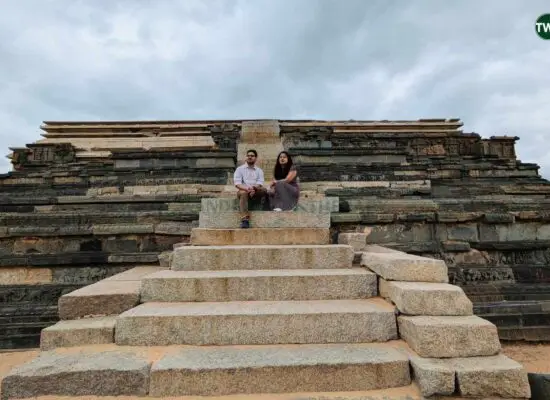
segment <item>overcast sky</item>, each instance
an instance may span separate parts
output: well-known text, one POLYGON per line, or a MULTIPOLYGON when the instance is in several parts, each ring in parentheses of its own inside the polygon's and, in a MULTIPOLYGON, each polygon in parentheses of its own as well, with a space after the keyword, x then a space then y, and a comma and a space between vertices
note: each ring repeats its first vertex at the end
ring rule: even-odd
POLYGON ((539 15, 550 12, 549 0, 400 1, 348 0, 224 0, 0 0, 0 173, 12 168, 5 156, 10 146, 21 146, 40 139, 39 125, 45 120, 98 120, 257 118, 402 119, 459 117, 465 122, 464 130, 484 135, 516 135, 522 137, 516 146, 519 160, 541 164, 543 176, 550 179, 550 40, 542 40, 535 34, 535 22, 539 15))

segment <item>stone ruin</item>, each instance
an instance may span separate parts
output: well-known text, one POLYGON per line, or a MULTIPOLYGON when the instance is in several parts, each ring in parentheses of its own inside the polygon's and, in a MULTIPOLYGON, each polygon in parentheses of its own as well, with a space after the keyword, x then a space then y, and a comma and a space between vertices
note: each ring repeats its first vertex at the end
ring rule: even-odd
POLYGON ((530 397, 526 375, 520 365, 500 354, 500 340, 548 340, 550 336, 550 198, 550 183, 538 175, 538 166, 517 161, 514 147, 517 137, 482 137, 474 133, 462 133, 459 119, 433 119, 413 121, 314 121, 310 120, 114 122, 44 122, 44 140, 10 150, 14 171, 1 176, 0 317, 4 323, 0 346, 4 348, 42 347, 40 358, 9 373, 1 387, 5 396, 110 394, 114 395, 216 395, 265 392, 269 393, 389 390, 414 384, 420 395, 530 397), (268 180, 277 152, 288 149, 298 167, 303 194, 297 211, 289 213, 254 212, 251 230, 239 230, 232 174, 248 148, 256 148, 268 180), (149 346, 187 345, 184 354, 166 352, 159 361, 144 355, 149 346), (88 349, 81 353, 56 353, 57 348, 83 349, 100 344, 114 346, 109 352, 88 349), (246 350, 232 345, 261 345, 246 350), (63 365, 79 366, 69 371, 63 365))

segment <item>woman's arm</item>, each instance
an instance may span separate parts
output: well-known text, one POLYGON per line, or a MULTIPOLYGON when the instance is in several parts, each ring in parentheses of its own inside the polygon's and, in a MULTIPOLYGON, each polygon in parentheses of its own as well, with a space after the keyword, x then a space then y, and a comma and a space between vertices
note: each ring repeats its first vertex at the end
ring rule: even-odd
POLYGON ((291 169, 287 175, 285 179, 282 179, 287 182, 292 182, 295 178, 297 174, 297 171, 295 169, 291 169))

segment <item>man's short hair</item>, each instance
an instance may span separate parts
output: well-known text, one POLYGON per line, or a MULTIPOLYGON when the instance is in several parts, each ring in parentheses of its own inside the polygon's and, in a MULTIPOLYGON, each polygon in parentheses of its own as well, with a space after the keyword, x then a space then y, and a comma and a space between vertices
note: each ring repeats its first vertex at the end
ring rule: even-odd
POLYGON ((253 149, 249 149, 249 151, 248 149, 246 153, 248 156, 248 153, 253 153, 256 158, 257 156, 257 151, 253 149))

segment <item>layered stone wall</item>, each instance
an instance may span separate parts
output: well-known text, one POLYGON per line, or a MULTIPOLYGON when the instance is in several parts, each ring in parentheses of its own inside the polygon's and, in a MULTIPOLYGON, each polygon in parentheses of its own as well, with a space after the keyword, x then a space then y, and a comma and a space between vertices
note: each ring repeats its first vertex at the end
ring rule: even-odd
POLYGON ((475 304, 476 312, 498 324, 503 339, 550 340, 550 184, 538 174, 539 166, 518 161, 514 147, 518 137, 493 137, 486 139, 475 133, 465 134, 458 130, 461 125, 459 120, 426 120, 415 122, 294 122, 281 122, 281 132, 286 148, 296 155, 304 188, 340 198, 339 212, 332 215, 333 232, 371 232, 368 241, 412 253, 445 260, 449 264, 450 281, 463 287, 475 304))
POLYGON ((0 177, 0 348, 33 347, 37 345, 41 329, 57 321, 57 300, 62 295, 138 265, 158 265, 158 255, 173 248, 173 244, 188 241, 192 226, 197 226, 201 198, 221 195, 236 163, 240 124, 222 121, 203 121, 187 123, 147 123, 85 124, 45 123, 45 139, 22 148, 14 148, 11 155, 14 171, 0 177))

